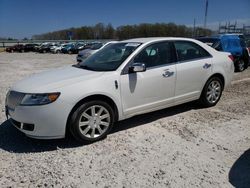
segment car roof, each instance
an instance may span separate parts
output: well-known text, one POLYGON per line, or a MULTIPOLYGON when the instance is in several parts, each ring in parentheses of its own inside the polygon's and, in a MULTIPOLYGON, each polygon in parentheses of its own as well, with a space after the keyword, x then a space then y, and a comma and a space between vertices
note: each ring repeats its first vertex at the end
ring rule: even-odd
POLYGON ((194 41, 194 39, 189 38, 173 37, 150 37, 148 38, 137 38, 131 39, 120 41, 121 42, 129 42, 134 43, 132 42, 139 43, 144 43, 155 42, 165 40, 181 40, 194 41))
POLYGON ((198 37, 197 40, 202 39, 219 39, 219 36, 212 36, 208 37, 198 37))

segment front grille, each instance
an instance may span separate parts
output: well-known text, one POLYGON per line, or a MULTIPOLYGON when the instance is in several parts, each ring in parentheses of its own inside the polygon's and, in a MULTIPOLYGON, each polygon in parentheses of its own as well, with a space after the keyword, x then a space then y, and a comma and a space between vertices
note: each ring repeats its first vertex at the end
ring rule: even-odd
POLYGON ((20 105, 20 104, 23 99, 25 95, 26 94, 14 91, 10 91, 10 92, 7 97, 6 103, 9 109, 10 108, 12 110, 14 110, 16 106, 20 105))

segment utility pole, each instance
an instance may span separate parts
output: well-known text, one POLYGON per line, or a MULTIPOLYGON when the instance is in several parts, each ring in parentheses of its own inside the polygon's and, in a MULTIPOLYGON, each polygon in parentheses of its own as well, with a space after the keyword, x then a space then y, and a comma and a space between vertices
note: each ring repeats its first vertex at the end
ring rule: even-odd
POLYGON ((205 14, 204 25, 204 29, 206 29, 207 25, 207 19, 208 5, 208 0, 206 0, 205 10, 205 14))
POLYGON ((196 19, 194 17, 193 30, 193 38, 197 37, 196 36, 196 19))

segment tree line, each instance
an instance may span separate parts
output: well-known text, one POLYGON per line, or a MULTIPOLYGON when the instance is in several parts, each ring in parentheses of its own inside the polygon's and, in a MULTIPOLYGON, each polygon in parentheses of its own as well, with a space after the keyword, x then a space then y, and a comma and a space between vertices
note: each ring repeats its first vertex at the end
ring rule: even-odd
POLYGON ((177 25, 173 23, 158 23, 152 24, 146 23, 135 25, 125 25, 115 28, 110 24, 106 25, 102 23, 99 23, 93 26, 85 26, 77 28, 72 28, 41 34, 32 36, 32 39, 39 40, 67 40, 71 38, 72 40, 101 39, 114 39, 119 40, 132 38, 143 37, 187 37, 210 36, 212 33, 212 31, 208 29, 204 29, 199 27, 195 28, 188 27, 184 25, 177 25))

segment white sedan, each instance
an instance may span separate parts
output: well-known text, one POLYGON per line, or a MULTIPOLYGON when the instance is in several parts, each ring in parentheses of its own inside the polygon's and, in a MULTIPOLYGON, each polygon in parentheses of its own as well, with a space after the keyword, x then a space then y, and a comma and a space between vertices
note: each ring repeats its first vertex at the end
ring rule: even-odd
POLYGON ((219 52, 203 43, 196 40, 184 38, 138 38, 119 42, 111 44, 87 58, 84 62, 68 67, 61 68, 38 74, 17 82, 9 91, 6 98, 6 114, 14 126, 30 137, 43 139, 60 138, 65 137, 66 132, 70 131, 75 138, 81 141, 85 141, 92 142, 104 138, 112 128, 114 122, 128 118, 136 115, 161 109, 195 100, 199 100, 202 105, 206 107, 214 106, 220 99, 223 89, 230 84, 234 70, 233 62, 229 53, 219 52))

